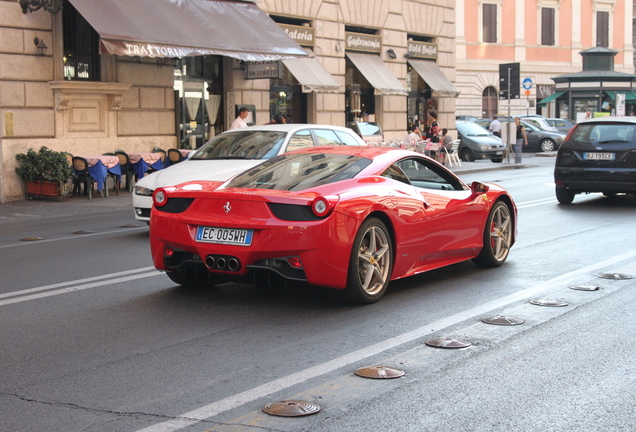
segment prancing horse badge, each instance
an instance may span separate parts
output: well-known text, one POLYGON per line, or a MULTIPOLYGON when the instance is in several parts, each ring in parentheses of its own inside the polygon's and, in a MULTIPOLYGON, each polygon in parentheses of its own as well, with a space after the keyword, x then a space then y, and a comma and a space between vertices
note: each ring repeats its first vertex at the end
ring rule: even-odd
POLYGON ((225 202, 227 203, 223 206, 223 208, 226 214, 228 214, 231 210, 231 206, 229 202, 225 202))

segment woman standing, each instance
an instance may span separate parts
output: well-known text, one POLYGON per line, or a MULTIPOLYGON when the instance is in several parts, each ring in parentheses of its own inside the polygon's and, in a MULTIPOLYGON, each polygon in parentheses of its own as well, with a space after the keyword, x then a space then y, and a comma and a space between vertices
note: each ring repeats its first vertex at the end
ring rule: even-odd
POLYGON ((520 117, 515 117, 516 133, 516 143, 513 150, 515 155, 515 163, 522 163, 522 155, 523 145, 528 145, 527 136, 524 128, 520 121, 520 117))
POLYGON ((430 125, 426 137, 432 141, 430 142, 438 143, 439 141, 440 127, 438 121, 438 116, 437 112, 433 111, 428 111, 429 119, 429 123, 430 125))

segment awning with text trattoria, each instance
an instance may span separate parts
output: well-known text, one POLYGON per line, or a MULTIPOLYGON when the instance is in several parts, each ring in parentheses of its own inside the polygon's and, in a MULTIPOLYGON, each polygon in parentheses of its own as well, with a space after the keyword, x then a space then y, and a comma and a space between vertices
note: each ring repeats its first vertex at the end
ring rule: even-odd
POLYGON ((433 95, 437 97, 457 97, 460 92, 444 74, 437 64, 433 61, 419 60, 408 60, 409 64, 415 69, 418 74, 428 85, 433 91, 433 95))
POLYGON ((320 62, 317 58, 313 57, 307 58, 287 59, 282 61, 284 65, 298 81, 302 87, 302 92, 307 93, 314 91, 319 92, 338 92, 341 86, 337 83, 333 77, 320 62))
POLYGON ((346 53, 346 55, 365 78, 375 89, 375 94, 382 95, 406 95, 407 91, 378 55, 355 53, 346 53))
POLYGON ((307 56, 306 52, 281 29, 276 23, 255 4, 244 1, 218 0, 69 0, 78 11, 100 35, 100 52, 118 55, 146 57, 179 57, 209 55, 223 55, 247 61, 277 60, 307 56))

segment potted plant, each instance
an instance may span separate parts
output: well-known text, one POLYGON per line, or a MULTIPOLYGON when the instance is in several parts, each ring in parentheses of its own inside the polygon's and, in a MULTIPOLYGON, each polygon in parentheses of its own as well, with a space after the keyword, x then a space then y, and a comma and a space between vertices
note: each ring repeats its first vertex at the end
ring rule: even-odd
POLYGON ((72 172, 70 164, 66 154, 62 152, 57 152, 42 146, 37 152, 30 148, 26 153, 16 154, 17 161, 21 162, 21 165, 15 169, 16 173, 26 181, 27 189, 27 196, 37 195, 38 196, 62 196, 62 184, 72 177, 72 172))

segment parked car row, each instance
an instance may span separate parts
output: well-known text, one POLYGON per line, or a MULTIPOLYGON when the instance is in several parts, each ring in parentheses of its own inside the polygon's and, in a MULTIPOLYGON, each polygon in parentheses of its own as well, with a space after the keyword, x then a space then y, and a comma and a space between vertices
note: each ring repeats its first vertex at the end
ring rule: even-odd
MULTIPOLYGON (((535 124, 529 122, 524 119, 519 122, 524 126, 528 140, 528 145, 523 147, 523 151, 528 152, 549 152, 558 150, 566 135, 560 132, 541 129, 535 124)), ((492 120, 490 119, 479 119, 475 123, 487 129, 492 120)))

